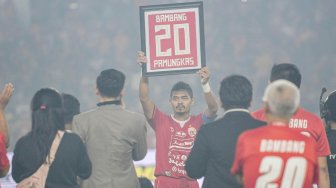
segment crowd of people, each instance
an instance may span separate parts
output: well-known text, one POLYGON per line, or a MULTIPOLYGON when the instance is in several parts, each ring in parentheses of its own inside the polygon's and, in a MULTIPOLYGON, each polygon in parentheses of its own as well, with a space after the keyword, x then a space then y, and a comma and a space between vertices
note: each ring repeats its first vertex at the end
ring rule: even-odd
MULTIPOLYGON (((276 186, 283 187, 312 187, 315 183, 320 188, 335 187, 335 131, 336 113, 335 106, 336 96, 334 91, 321 104, 321 118, 300 107, 300 96, 301 73, 294 64, 282 63, 273 65, 270 75, 269 83, 264 92, 263 98, 264 106, 255 112, 249 112, 253 94, 252 83, 244 75, 233 75, 224 77, 220 84, 219 97, 221 102, 218 103, 210 85, 210 70, 205 66, 197 72, 207 106, 204 111, 193 115, 191 109, 195 101, 193 90, 188 83, 180 81, 172 86, 169 98, 172 114, 165 114, 150 97, 149 78, 142 75, 139 80, 139 99, 143 108, 143 114, 127 110, 124 104, 126 74, 116 69, 105 69, 97 76, 95 93, 98 97, 96 108, 80 113, 80 103, 76 97, 50 88, 40 88, 31 99, 31 130, 15 144, 12 166, 12 177, 18 184, 29 177, 44 164, 49 164, 50 168, 47 173, 45 187, 73 187, 94 188, 115 187, 196 188, 200 187, 197 179, 204 177, 202 187, 207 188, 229 187, 240 188, 276 186), (156 160, 154 185, 144 177, 137 177, 133 161, 143 160, 147 152, 147 123, 156 134, 156 160), (52 154, 53 146, 56 138, 61 140, 56 153, 52 154), (224 111, 223 117, 216 117, 220 105, 224 111)), ((9 144, 9 131, 4 111, 14 91, 14 86, 9 83, 4 86, 0 99, 0 175, 5 176, 11 166, 5 152, 9 144)), ((147 64, 147 58, 143 52, 138 52, 137 63, 147 64)))

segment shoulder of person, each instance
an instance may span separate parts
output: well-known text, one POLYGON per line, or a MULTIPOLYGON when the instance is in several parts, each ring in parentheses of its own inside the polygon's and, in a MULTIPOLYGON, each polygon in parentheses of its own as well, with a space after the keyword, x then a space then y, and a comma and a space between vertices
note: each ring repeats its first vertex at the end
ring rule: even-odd
POLYGON ((252 116, 256 115, 260 115, 264 114, 264 110, 265 109, 262 108, 258 109, 252 112, 251 113, 252 116))
POLYGON ((206 123, 201 126, 198 132, 202 132, 208 134, 210 134, 215 131, 221 126, 226 126, 223 123, 222 118, 218 119, 217 119, 211 122, 206 123))
POLYGON ((140 123, 144 123, 147 122, 145 117, 144 114, 138 112, 127 110, 125 110, 125 113, 127 113, 127 117, 129 117, 129 121, 133 121, 131 122, 135 121, 140 123))
POLYGON ((253 138, 257 136, 258 134, 263 132, 266 129, 271 128, 268 126, 261 126, 259 127, 246 130, 240 134, 240 136, 249 137, 253 138))
MULTIPOLYGON (((306 117, 310 117, 308 118, 316 120, 321 120, 321 118, 316 114, 302 107, 299 107, 298 111, 297 111, 297 115, 299 116, 301 115, 306 117)), ((296 114, 294 114, 294 118, 296 115, 296 114)))
POLYGON ((223 122, 222 118, 221 118, 214 120, 210 122, 204 123, 203 126, 200 126, 204 129, 205 127, 205 129, 209 129, 213 127, 216 127, 222 124, 223 124, 223 122))
POLYGON ((16 143, 16 145, 24 143, 28 143, 29 141, 29 144, 32 139, 30 132, 28 133, 27 134, 22 136, 23 137, 20 137, 16 143))
POLYGON ((145 116, 141 113, 138 112, 125 109, 125 112, 128 113, 133 116, 140 118, 145 118, 145 116))
POLYGON ((84 119, 89 117, 95 114, 96 113, 98 108, 96 108, 83 112, 81 112, 81 113, 74 116, 74 119, 84 119))
POLYGON ((37 147, 37 145, 35 144, 33 144, 33 140, 31 135, 32 134, 28 133, 27 134, 19 138, 15 144, 14 149, 14 151, 23 152, 23 153, 27 151, 27 148, 29 148, 29 150, 34 150, 32 149, 37 147))
POLYGON ((75 133, 68 131, 64 131, 64 135, 63 138, 74 141, 79 140, 77 141, 81 141, 81 138, 75 133))
POLYGON ((253 120, 252 118, 251 122, 252 120, 254 122, 256 126, 263 126, 267 125, 267 122, 261 120, 255 119, 254 119, 252 115, 253 120))

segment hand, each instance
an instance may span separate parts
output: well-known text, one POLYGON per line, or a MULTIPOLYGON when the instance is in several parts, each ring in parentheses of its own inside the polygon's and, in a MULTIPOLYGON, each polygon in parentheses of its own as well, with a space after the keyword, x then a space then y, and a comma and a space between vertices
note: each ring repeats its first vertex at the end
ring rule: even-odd
POLYGON ((201 78, 201 82, 203 85, 207 83, 208 83, 208 82, 210 79, 210 72, 208 68, 209 67, 204 67, 198 71, 197 72, 197 73, 200 77, 201 78))
POLYGON ((140 51, 138 52, 137 63, 140 65, 147 63, 147 59, 144 53, 145 52, 140 51))
POLYGON ((6 107, 13 93, 14 89, 13 85, 10 83, 7 84, 6 83, 1 94, 0 99, 0 110, 4 110, 6 107))

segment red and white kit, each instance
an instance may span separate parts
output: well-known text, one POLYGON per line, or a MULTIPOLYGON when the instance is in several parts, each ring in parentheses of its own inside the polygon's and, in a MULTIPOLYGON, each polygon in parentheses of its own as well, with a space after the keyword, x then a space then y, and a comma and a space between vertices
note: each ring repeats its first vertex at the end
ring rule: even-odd
POLYGON ((234 174, 243 174, 244 188, 265 187, 280 187, 311 188, 313 184, 313 180, 317 177, 317 167, 316 142, 311 138, 291 129, 286 125, 281 126, 273 125, 268 125, 263 127, 247 131, 241 134, 238 140, 235 159, 231 171, 234 174))
POLYGON ((157 178, 155 182, 155 187, 163 187, 167 188, 174 187, 180 187, 197 188, 199 187, 197 181, 187 176, 187 174, 184 168, 187 158, 194 144, 197 132, 201 126, 204 122, 202 119, 202 113, 195 116, 191 116, 188 120, 181 122, 174 119, 172 115, 168 115, 163 113, 157 108, 155 108, 153 118, 150 122, 150 124, 156 133, 156 164, 155 173, 154 173, 157 178))

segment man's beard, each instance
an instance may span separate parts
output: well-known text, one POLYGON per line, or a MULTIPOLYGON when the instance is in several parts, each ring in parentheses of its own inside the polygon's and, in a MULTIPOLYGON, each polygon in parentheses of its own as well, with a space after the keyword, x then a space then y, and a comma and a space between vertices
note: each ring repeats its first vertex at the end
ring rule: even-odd
POLYGON ((183 105, 179 105, 174 109, 176 109, 175 112, 176 115, 183 115, 188 113, 188 111, 187 111, 185 106, 183 105))

